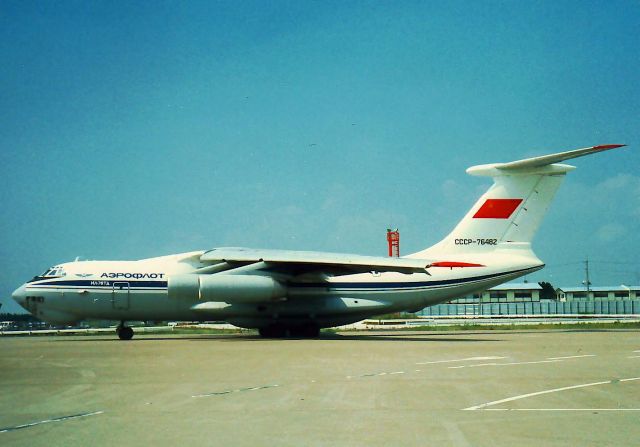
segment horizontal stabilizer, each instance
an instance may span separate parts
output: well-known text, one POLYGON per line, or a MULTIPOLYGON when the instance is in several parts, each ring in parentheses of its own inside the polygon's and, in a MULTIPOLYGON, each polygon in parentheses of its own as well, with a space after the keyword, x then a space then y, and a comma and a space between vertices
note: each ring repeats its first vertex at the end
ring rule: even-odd
POLYGON ((574 169, 573 165, 555 164, 563 161, 625 146, 618 144, 611 144, 609 145, 601 145, 530 158, 510 162, 479 165, 470 167, 465 171, 470 175, 495 177, 507 175, 528 174, 562 174, 574 169))
POLYGON ((587 155, 594 153, 613 149, 625 146, 626 145, 614 144, 609 145, 602 145, 552 154, 525 159, 497 165, 496 167, 501 170, 526 169, 540 167, 587 155))

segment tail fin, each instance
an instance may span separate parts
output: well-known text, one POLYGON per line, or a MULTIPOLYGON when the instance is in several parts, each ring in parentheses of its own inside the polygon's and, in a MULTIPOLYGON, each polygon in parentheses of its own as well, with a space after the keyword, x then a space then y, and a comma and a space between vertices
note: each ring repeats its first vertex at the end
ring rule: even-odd
POLYGON ((470 167, 466 172, 472 175, 493 177, 495 183, 476 203, 450 234, 435 246, 408 257, 431 258, 442 254, 473 253, 486 253, 494 250, 499 246, 529 247, 532 240, 555 194, 566 174, 576 167, 556 163, 569 159, 624 146, 625 145, 602 145, 505 163, 497 163, 470 167))

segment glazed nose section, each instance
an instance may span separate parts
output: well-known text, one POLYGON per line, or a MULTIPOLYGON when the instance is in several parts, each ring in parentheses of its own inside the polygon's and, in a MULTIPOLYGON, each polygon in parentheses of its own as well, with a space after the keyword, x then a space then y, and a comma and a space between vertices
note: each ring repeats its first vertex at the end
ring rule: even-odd
POLYGON ((20 306, 25 307, 26 299, 26 286, 22 285, 12 293, 12 297, 20 306))

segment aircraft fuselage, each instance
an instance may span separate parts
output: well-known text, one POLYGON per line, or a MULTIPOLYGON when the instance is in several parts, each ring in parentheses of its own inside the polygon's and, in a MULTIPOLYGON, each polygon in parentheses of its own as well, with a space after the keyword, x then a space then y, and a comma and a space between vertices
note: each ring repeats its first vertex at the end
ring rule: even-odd
MULTIPOLYGON (((486 267, 430 269, 430 273, 405 274, 393 272, 374 272, 327 277, 320 281, 314 278, 283 281, 284 294, 268 300, 255 296, 254 290, 228 298, 224 290, 209 292, 208 298, 203 299, 202 292, 190 297, 171 296, 172 277, 192 274, 198 267, 178 261, 141 260, 137 261, 84 261, 61 264, 56 271, 64 276, 38 276, 15 291, 13 297, 33 315, 46 321, 70 323, 85 319, 130 320, 225 320, 243 327, 262 327, 277 323, 288 325, 306 322, 322 327, 329 327, 361 320, 369 316, 410 309, 415 310, 490 287, 541 268, 541 262, 532 262, 528 265, 512 266, 507 270, 486 267)), ((214 275, 241 286, 250 278, 271 278, 262 273, 258 264, 254 269, 244 267, 241 274, 221 273, 214 275)))

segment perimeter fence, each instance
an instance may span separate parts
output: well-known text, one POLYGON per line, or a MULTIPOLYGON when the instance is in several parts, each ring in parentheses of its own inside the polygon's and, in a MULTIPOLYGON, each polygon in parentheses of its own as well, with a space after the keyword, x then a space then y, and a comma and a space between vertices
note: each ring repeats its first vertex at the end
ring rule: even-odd
POLYGON ((574 301, 568 302, 548 301, 513 303, 451 304, 441 304, 428 307, 418 312, 417 315, 422 316, 476 315, 577 315, 581 314, 588 315, 609 315, 640 314, 640 300, 620 300, 616 301, 574 301))

